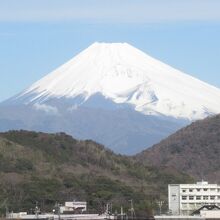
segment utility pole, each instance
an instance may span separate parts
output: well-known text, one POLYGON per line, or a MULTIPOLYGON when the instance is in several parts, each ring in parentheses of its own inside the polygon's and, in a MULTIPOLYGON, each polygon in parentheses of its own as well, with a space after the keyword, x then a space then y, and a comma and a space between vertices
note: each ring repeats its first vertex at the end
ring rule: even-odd
POLYGON ((61 219, 60 216, 60 204, 58 202, 58 219, 60 220, 61 219))
POLYGON ((57 208, 58 220, 62 219, 61 218, 60 208, 61 204, 60 204, 57 202, 56 201, 55 208, 57 208))
POLYGON ((120 212, 121 220, 125 219, 124 218, 124 213, 122 205, 121 207, 121 214, 120 212))
POLYGON ((35 213, 36 219, 40 218, 39 217, 40 210, 38 206, 38 202, 36 200, 35 213))
POLYGON ((112 201, 110 204, 110 214, 112 214, 112 201))
POLYGON ((7 204, 6 207, 6 218, 9 218, 9 212, 7 204))
POLYGON ((131 219, 134 220, 135 214, 135 212, 133 204, 133 200, 132 199, 128 201, 131 203, 130 213, 131 211, 131 219))

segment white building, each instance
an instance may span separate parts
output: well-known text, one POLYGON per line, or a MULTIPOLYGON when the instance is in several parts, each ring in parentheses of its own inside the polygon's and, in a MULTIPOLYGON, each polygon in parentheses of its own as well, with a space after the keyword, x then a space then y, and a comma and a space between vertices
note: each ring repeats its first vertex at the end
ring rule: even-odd
POLYGON ((81 213, 87 211, 87 203, 83 201, 72 201, 70 202, 65 202, 65 205, 64 206, 60 206, 60 211, 61 215, 63 213, 67 213, 76 212, 76 211, 81 213))
POLYGON ((214 184, 208 184, 208 182, 202 181, 203 182, 198 182, 195 184, 169 184, 168 187, 168 203, 169 209, 173 215, 184 215, 191 214, 193 211, 198 209, 204 205, 215 205, 220 206, 220 185, 214 184))

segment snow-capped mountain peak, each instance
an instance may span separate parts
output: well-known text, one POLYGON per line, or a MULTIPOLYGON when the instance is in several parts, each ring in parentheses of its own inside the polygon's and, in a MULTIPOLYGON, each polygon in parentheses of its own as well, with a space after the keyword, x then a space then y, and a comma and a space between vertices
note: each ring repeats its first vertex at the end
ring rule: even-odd
POLYGON ((38 103, 43 103, 52 98, 74 98, 78 96, 84 97, 84 101, 88 100, 89 98, 98 93, 107 99, 109 99, 115 103, 130 104, 136 110, 144 114, 163 115, 178 118, 196 119, 203 118, 211 114, 215 114, 220 112, 220 90, 217 88, 181 72, 153 58, 136 48, 126 43, 94 43, 72 59, 63 65, 32 85, 18 96, 14 99, 20 99, 25 96, 30 98, 26 99, 26 104, 38 103))

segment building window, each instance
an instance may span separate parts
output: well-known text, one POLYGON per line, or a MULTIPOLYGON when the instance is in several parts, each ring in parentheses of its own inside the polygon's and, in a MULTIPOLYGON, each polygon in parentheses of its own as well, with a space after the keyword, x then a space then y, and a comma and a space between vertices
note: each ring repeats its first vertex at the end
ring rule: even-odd
POLYGON ((196 208, 200 208, 202 206, 201 203, 196 203, 196 208))
POLYGON ((210 196, 210 200, 214 200, 215 198, 215 196, 210 196))
POLYGON ((195 204, 193 203, 189 203, 189 207, 190 209, 194 209, 195 208, 195 204))
POLYGON ((185 193, 186 191, 186 189, 182 189, 182 192, 185 193))
POLYGON ((203 191, 207 191, 209 189, 205 188, 204 187, 203 191))
POLYGON ((210 191, 212 191, 212 192, 217 190, 213 188, 211 188, 210 191))
POLYGON ((208 200, 208 196, 203 196, 203 200, 208 200))
POLYGON ((189 189, 189 192, 193 192, 193 189, 189 189))
POLYGON ((220 189, 218 189, 218 192, 220 192, 220 189))
POLYGON ((198 193, 201 189, 197 188, 198 193))
POLYGON ((177 196, 176 194, 172 194, 172 198, 174 202, 175 201, 177 196))
POLYGON ((189 196, 189 200, 193 200, 194 198, 194 196, 189 196))
POLYGON ((186 200, 187 198, 187 196, 182 196, 182 200, 186 200))
POLYGON ((201 196, 196 196, 196 200, 201 200, 201 196))
POLYGON ((187 208, 187 203, 182 203, 182 208, 187 208))
POLYGON ((217 199, 220 200, 220 196, 218 196, 217 199))

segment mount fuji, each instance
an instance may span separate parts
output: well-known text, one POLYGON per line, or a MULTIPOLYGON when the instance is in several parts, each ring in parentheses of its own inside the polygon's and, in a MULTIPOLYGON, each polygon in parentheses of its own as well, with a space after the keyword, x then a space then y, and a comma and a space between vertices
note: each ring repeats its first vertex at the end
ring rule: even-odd
POLYGON ((64 131, 77 138, 86 139, 93 139, 122 154, 134 154, 159 141, 183 126, 195 120, 204 118, 208 116, 220 113, 220 89, 210 85, 171 67, 149 56, 143 52, 126 43, 94 43, 72 59, 60 67, 44 77, 20 93, 0 104, 0 130, 19 129, 25 129, 52 132, 64 131))

